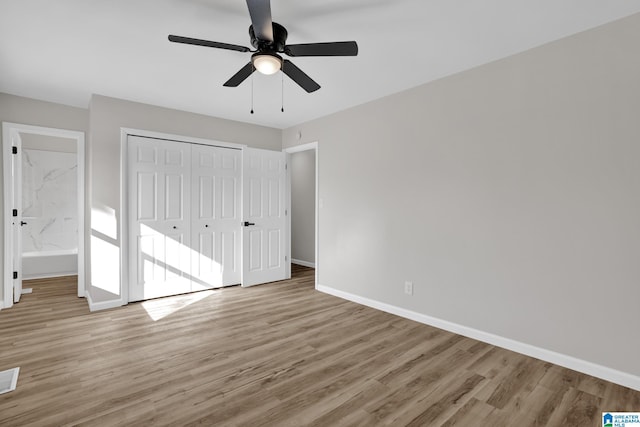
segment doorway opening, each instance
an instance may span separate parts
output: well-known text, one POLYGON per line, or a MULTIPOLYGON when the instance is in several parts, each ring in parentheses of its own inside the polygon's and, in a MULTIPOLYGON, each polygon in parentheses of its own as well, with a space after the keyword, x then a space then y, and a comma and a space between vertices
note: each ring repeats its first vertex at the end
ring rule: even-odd
POLYGON ((315 269, 315 282, 318 283, 319 244, 318 239, 319 209, 318 174, 318 156, 317 141, 302 145, 285 149, 288 156, 288 167, 290 187, 289 211, 291 212, 290 219, 290 256, 291 264, 307 267, 315 269))
POLYGON ((4 274, 3 307, 8 308, 20 300, 20 296, 28 291, 22 287, 22 280, 70 276, 77 275, 77 295, 84 298, 84 136, 83 132, 10 123, 3 123, 4 214, 4 274))

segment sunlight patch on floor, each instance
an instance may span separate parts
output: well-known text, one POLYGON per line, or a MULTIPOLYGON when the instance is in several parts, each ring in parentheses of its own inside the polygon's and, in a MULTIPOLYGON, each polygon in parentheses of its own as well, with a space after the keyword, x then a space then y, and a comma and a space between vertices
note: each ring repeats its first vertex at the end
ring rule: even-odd
POLYGON ((142 306, 146 311, 149 317, 154 321, 160 320, 188 306, 204 299, 214 294, 215 292, 211 290, 170 297, 162 298, 146 301, 141 303, 142 306))

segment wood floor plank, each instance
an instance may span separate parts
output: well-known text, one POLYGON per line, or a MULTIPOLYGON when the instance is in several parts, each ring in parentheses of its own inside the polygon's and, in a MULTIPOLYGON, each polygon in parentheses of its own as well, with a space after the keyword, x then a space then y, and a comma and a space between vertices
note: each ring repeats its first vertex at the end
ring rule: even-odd
POLYGON ((479 425, 481 421, 487 417, 495 408, 472 397, 461 407, 442 423, 442 427, 465 426, 479 425))
POLYGON ((425 397, 432 394, 436 390, 449 383, 456 378, 457 371, 450 367, 463 363, 471 357, 470 353, 452 347, 456 350, 450 354, 443 352, 434 357, 429 364, 424 367, 419 374, 415 376, 409 381, 395 385, 393 393, 382 397, 366 405, 365 409, 381 422, 388 422, 396 419, 410 407, 425 401, 425 397))
POLYGON ((348 395, 343 402, 332 409, 315 418, 308 425, 314 427, 318 427, 334 425, 340 425, 346 423, 348 419, 354 412, 361 411, 365 413, 362 409, 366 403, 378 397, 389 393, 389 389, 377 381, 372 379, 367 379, 362 384, 362 389, 348 395))
POLYGON ((403 416, 396 419, 401 425, 406 425, 412 427, 416 427, 428 425, 441 425, 444 419, 448 418, 447 413, 454 413, 468 401, 467 397, 486 379, 480 375, 470 372, 465 372, 464 374, 453 380, 444 388, 436 393, 432 393, 431 398, 423 402, 419 405, 427 408, 424 410, 412 411, 406 412, 403 416), (418 415, 412 418, 413 412, 419 412, 418 415), (405 418, 407 419, 411 418, 408 423, 403 422, 405 418))
POLYGON ((233 287, 143 302, 105 311, 90 313, 85 300, 76 297, 77 280, 73 277, 32 281, 24 285, 34 289, 11 309, 0 312, 0 370, 21 366, 17 390, 0 396, 0 426, 123 426, 180 426, 193 425, 242 426, 371 426, 382 425, 507 426, 598 425, 601 411, 640 411, 640 392, 522 355, 314 291, 314 270, 295 266, 291 280, 249 288, 233 287))
POLYGON ((546 372, 541 370, 544 364, 541 361, 530 358, 523 358, 519 364, 515 368, 506 378, 504 378, 486 402, 495 407, 501 409, 523 389, 532 383, 537 383, 546 372))

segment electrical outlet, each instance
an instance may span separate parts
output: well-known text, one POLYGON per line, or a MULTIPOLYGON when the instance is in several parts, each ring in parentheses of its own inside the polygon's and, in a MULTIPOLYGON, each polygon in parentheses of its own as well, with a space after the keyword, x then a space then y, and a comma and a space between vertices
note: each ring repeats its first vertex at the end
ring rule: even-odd
POLYGON ((408 295, 413 295, 413 283, 410 281, 405 281, 404 288, 404 293, 408 295))

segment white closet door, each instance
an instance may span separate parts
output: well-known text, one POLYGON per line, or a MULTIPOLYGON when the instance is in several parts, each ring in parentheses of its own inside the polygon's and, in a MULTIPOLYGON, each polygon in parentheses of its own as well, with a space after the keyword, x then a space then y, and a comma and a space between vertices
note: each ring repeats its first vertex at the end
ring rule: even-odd
POLYGON ((241 153, 239 150, 193 144, 192 149, 192 213, 191 234, 192 250, 191 255, 192 289, 197 290, 239 284, 241 279, 241 153))
POLYGON ((248 286, 286 279, 285 246, 285 228, 286 224, 285 205, 285 185, 286 179, 285 163, 285 153, 273 151, 248 148, 243 148, 243 215, 244 219, 243 236, 243 267, 242 286, 248 286))
POLYGON ((191 292, 190 251, 190 208, 191 149, 189 145, 176 142, 129 136, 128 140, 129 212, 129 301, 135 301, 182 293, 191 292))

